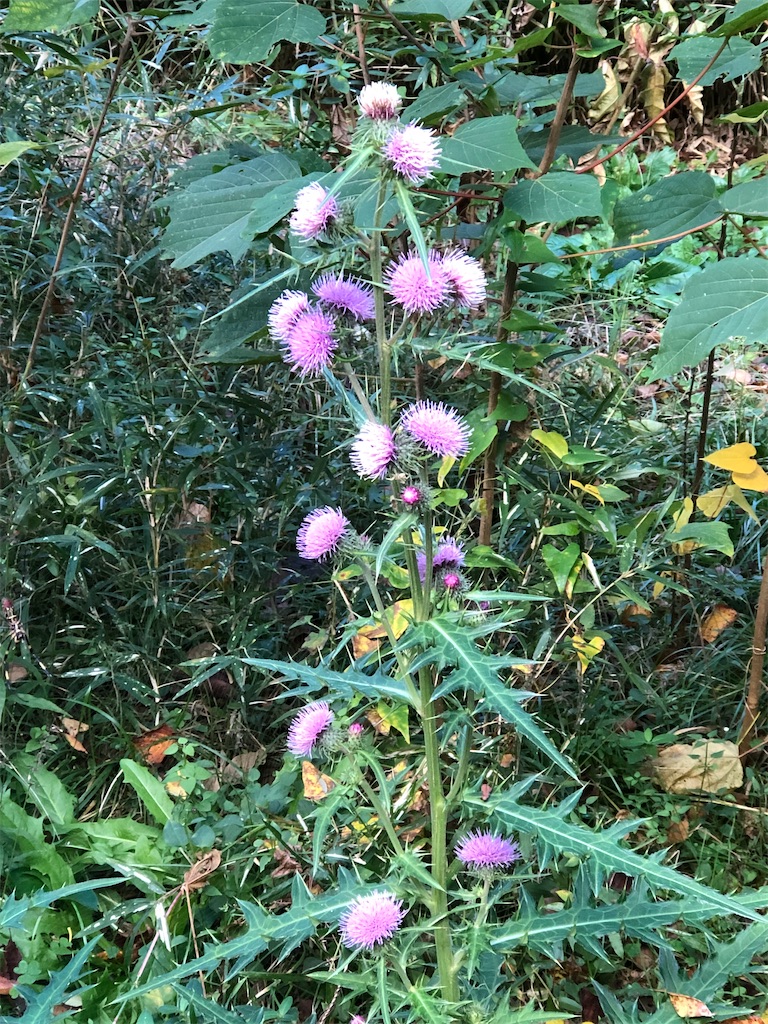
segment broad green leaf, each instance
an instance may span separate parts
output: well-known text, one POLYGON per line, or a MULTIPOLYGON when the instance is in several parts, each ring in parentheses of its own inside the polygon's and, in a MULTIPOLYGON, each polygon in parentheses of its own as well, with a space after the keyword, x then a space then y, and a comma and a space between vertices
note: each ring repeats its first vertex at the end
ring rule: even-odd
POLYGON ((554 171, 536 179, 520 181, 505 193, 504 206, 528 223, 563 223, 585 217, 599 217, 603 213, 599 184, 595 176, 565 171, 554 171))
POLYGON ((614 210, 614 229, 616 245, 624 245, 640 242, 644 244, 684 233, 707 224, 721 216, 723 209, 716 195, 715 179, 704 171, 684 171, 678 174, 668 176, 618 201, 614 210))
POLYGON ((702 270, 686 282, 679 304, 672 310, 662 335, 660 348, 651 370, 650 379, 667 378, 686 366, 694 366, 703 360, 716 345, 745 345, 768 342, 768 264, 765 260, 742 256, 727 258, 702 270))
POLYGON ((171 818, 173 811, 173 804, 166 792, 161 781, 150 772, 148 768, 130 759, 121 759, 120 766, 125 780, 134 790, 150 815, 162 826, 171 818))
POLYGON ((10 163, 16 160, 26 152, 30 150, 42 148, 38 144, 18 141, 12 142, 0 143, 0 171, 10 163))
POLYGON ((559 593, 564 594, 571 574, 581 555, 581 551, 578 544, 572 542, 562 551, 551 544, 542 545, 541 552, 543 559, 553 578, 559 593))
POLYGON ((248 219, 246 227, 246 235, 253 236, 267 232, 282 220, 295 206, 297 191, 321 177, 318 173, 301 178, 294 178, 284 181, 256 200, 253 211, 248 219))
POLYGON ((740 0, 731 8, 726 10, 726 14, 724 24, 715 30, 710 30, 711 35, 723 37, 729 37, 751 29, 758 28, 764 21, 768 20, 768 3, 763 0, 740 0))
POLYGON ((763 218, 768 217, 768 177, 763 177, 758 179, 745 182, 727 190, 721 197, 721 203, 726 211, 746 216, 763 218))
POLYGON ((445 85, 422 90, 415 102, 409 105, 407 109, 408 119, 426 123, 430 123, 437 120, 461 106, 466 102, 466 94, 458 83, 453 82, 445 85))
POLYGON ((729 123, 743 123, 754 124, 764 119, 768 113, 768 102, 764 101, 760 101, 737 109, 727 114, 721 116, 718 120, 729 123))
POLYGON ((314 667, 303 664, 265 659, 244 658, 242 663, 291 679, 298 679, 307 684, 305 692, 311 693, 327 688, 334 695, 348 700, 357 692, 376 698, 386 697, 393 698, 413 706, 414 702, 406 685, 401 681, 378 672, 368 675, 354 669, 350 669, 343 673, 320 666, 314 667))
POLYGON ((470 448, 462 458, 459 468, 462 472, 478 458, 489 446, 494 440, 498 432, 498 427, 495 415, 488 417, 485 406, 470 412, 465 418, 472 430, 470 441, 470 448))
POLYGON ((598 21, 599 9, 591 3, 579 4, 560 3, 556 9, 558 15, 575 26, 586 35, 592 38, 602 38, 606 36, 606 31, 599 26, 598 21))
MULTIPOLYGON (((604 135, 598 132, 593 132, 581 125, 566 125, 562 129, 558 138, 556 157, 563 155, 574 161, 600 147, 613 147, 622 143, 622 136, 617 134, 604 135)), ((521 128, 519 138, 530 158, 538 166, 542 160, 549 137, 549 130, 543 126, 521 128)))
POLYGON ((733 543, 730 536, 728 525, 722 522, 688 524, 673 532, 668 534, 666 538, 668 542, 678 544, 688 541, 693 541, 696 547, 720 552, 728 557, 732 557, 734 553, 733 543))
POLYGON ((513 831, 538 835, 550 848, 559 852, 571 853, 594 863, 603 873, 617 871, 646 879, 650 885, 689 897, 713 914, 734 915, 756 921, 761 920, 761 915, 737 899, 723 895, 682 873, 659 862, 658 856, 650 855, 640 856, 621 844, 618 836, 626 833, 627 822, 620 822, 621 830, 613 828, 597 832, 563 819, 557 810, 544 810, 533 806, 520 804, 512 796, 501 796, 486 802, 477 795, 464 800, 478 812, 493 813, 513 831))
MULTIPOLYGON (((390 9, 397 17, 422 16, 427 16, 448 21, 456 21, 464 17, 472 7, 474 0, 404 0, 389 5, 390 9)), ((408 112, 410 117, 410 107, 408 112)))
POLYGON ((536 169, 517 138, 517 118, 511 114, 475 119, 459 127, 452 137, 443 140, 440 165, 442 170, 455 175, 474 170, 490 170, 500 172, 507 172, 523 168, 536 169))
POLYGON ((169 206, 170 220, 163 241, 165 251, 176 257, 172 266, 177 269, 188 267, 214 252, 226 250, 235 262, 242 258, 250 244, 254 233, 249 226, 257 203, 266 201, 267 195, 278 186, 293 179, 297 192, 302 186, 298 164, 279 153, 275 153, 228 167, 216 173, 195 180, 185 189, 170 193, 157 204, 169 206))
POLYGON ((13 758, 13 763, 23 784, 29 800, 34 803, 42 815, 55 827, 66 827, 74 822, 74 797, 54 773, 38 764, 35 758, 29 754, 20 754, 13 758))
POLYGON ((215 57, 230 63, 245 64, 264 61, 276 43, 283 41, 295 42, 313 42, 325 31, 326 21, 322 13, 315 7, 290 0, 222 0, 218 3, 208 41, 211 54, 215 57))
MULTIPOLYGON (((746 76, 759 68, 762 62, 762 50, 741 37, 737 36, 729 40, 724 50, 707 73, 701 78, 698 84, 704 87, 710 86, 721 77, 727 82, 746 76)), ((708 34, 686 38, 672 49, 667 59, 677 62, 680 79, 688 83, 695 79, 714 57, 722 44, 720 39, 708 34)))
POLYGON ((553 454, 556 458, 561 459, 568 454, 569 448, 567 440, 558 431, 548 431, 538 428, 531 431, 531 437, 553 454))
POLYGON ((59 32, 71 26, 83 24, 96 16, 99 10, 99 0, 10 0, 9 12, 0 29, 5 34, 18 34, 30 32, 59 32))

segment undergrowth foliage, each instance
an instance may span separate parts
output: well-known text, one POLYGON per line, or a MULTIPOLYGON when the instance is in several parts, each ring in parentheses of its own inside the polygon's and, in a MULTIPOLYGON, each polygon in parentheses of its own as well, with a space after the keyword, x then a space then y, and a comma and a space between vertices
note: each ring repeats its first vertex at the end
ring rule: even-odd
MULTIPOLYGON (((692 384, 685 413, 660 423, 665 380, 725 347, 747 351, 764 341, 766 195, 760 159, 735 167, 739 140, 758 130, 768 105, 737 100, 727 173, 682 168, 672 149, 636 154, 612 129, 638 81, 649 117, 661 109, 670 63, 693 112, 718 79, 742 84, 759 68, 765 4, 742 0, 730 9, 632 11, 629 23, 590 4, 544 4, 513 41, 499 17, 467 0, 420 0, 362 12, 276 0, 239 0, 151 15, 154 37, 131 21, 111 60, 58 34, 97 15, 91 4, 12 0, 1 36, 27 83, 42 68, 77 125, 70 159, 81 159, 91 130, 96 148, 79 211, 72 166, 46 162, 51 106, 12 98, 0 158, 17 176, 4 179, 3 269, 13 301, 3 421, 3 789, 0 801, 0 1007, 10 1019, 156 1022, 426 1024, 589 1019, 669 1024, 697 1009, 721 1019, 762 1011, 760 958, 768 947, 765 888, 730 890, 765 879, 753 864, 718 871, 687 848, 678 867, 662 849, 696 808, 653 792, 642 767, 683 721, 710 733, 735 725, 743 667, 715 654, 684 686, 657 688, 651 658, 680 637, 680 606, 698 592, 750 608, 761 529, 750 495, 766 492, 757 415, 745 400, 707 446, 711 361, 698 451, 733 480, 708 492, 690 457, 692 384), (131 143, 158 97, 151 80, 172 55, 198 82, 137 158, 131 143), (197 25, 216 59, 245 64, 264 59, 253 104, 247 81, 200 73, 197 25), (648 336, 671 308, 657 352, 640 345, 625 375, 627 319, 641 304, 648 336), (177 132, 191 156, 155 204, 148 197, 177 132), (710 665, 722 666, 729 699, 698 709, 710 665), (571 320, 608 338, 588 367, 571 320), (77 108, 86 82, 108 116, 100 129, 77 108), (572 62, 532 73, 550 42, 572 62), (723 560, 737 556, 747 575, 734 586, 723 560), (655 405, 642 416, 629 393, 638 385, 655 405), (663 620, 655 650, 643 627, 663 620), (400 88, 377 69, 396 65, 400 88), (158 264, 155 233, 172 266, 158 264), (133 58, 131 90, 119 77, 133 58)), ((728 800, 734 861, 749 833, 728 800)), ((670 109, 647 128, 669 142, 670 109)))

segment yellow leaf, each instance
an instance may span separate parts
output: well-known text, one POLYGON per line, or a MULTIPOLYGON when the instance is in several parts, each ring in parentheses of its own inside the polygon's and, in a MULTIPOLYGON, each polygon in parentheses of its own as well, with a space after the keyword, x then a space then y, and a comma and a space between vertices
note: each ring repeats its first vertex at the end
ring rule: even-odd
POLYGON ((702 622, 700 631, 702 642, 711 644, 722 632, 736 621, 738 615, 737 611, 724 604, 716 604, 702 622))
POLYGON ((356 660, 364 657, 380 647, 380 638, 386 634, 382 627, 372 624, 366 624, 352 637, 353 654, 356 660))
POLYGON ((166 792, 172 797, 176 799, 186 800, 188 796, 188 792, 179 781, 173 780, 165 783, 166 792))
POLYGON ((577 487, 587 494, 595 498, 602 505, 606 504, 598 489, 595 485, 589 484, 584 484, 575 479, 572 478, 569 485, 577 487))
POLYGON ((541 445, 552 453, 556 458, 561 459, 568 453, 569 449, 567 440, 559 433, 555 431, 547 431, 539 429, 535 429, 531 431, 531 437, 538 441, 541 445))
POLYGON ((405 599, 395 602, 386 612, 393 634, 396 640, 405 632, 413 619, 414 615, 414 607, 412 599, 405 599))
MULTIPOLYGON (((369 623, 361 627, 352 640, 354 657, 359 658, 380 648, 380 641, 387 637, 387 629, 383 623, 371 624, 369 623)), ((412 599, 405 599, 394 603, 385 613, 393 635, 397 640, 405 632, 413 618, 414 608, 412 599)))
POLYGON ((687 497, 683 500, 680 510, 673 516, 674 532, 678 531, 689 523, 690 518, 693 512, 693 503, 691 498, 687 497))
POLYGON ((703 514, 709 518, 715 518, 732 501, 755 521, 759 522, 758 517, 737 483, 732 483, 715 489, 699 497, 697 505, 703 514))
POLYGON ((669 997, 676 1014, 680 1017, 686 1019, 694 1017, 713 1017, 712 1013, 705 1003, 694 997, 682 994, 670 993, 669 997))
POLYGON ((410 743, 409 728, 408 707, 404 704, 400 704, 390 707, 385 701, 380 701, 375 710, 379 720, 378 724, 372 723, 377 731, 381 731, 384 735, 388 735, 392 727, 403 736, 410 743))
POLYGON ((755 447, 751 443, 743 442, 732 446, 717 450, 709 455, 705 456, 703 460, 719 468, 725 469, 730 472, 747 473, 751 471, 756 453, 755 447))
POLYGON ((579 661, 581 674, 585 673, 590 664, 598 654, 602 651, 605 646, 605 641, 601 636, 596 636, 587 641, 584 637, 575 636, 572 641, 572 645, 577 655, 579 661))
POLYGON ((751 470, 747 473, 733 472, 732 477, 734 484, 746 490, 753 490, 763 493, 768 492, 768 475, 763 468, 753 461, 751 464, 751 470))
POLYGON ((438 487, 442 488, 446 477, 455 463, 456 459, 450 456, 444 456, 441 462, 437 477, 438 487))
POLYGON ((304 795, 307 799, 318 802, 325 798, 335 786, 336 784, 332 778, 322 773, 309 761, 304 760, 302 763, 302 778, 304 789, 304 795))

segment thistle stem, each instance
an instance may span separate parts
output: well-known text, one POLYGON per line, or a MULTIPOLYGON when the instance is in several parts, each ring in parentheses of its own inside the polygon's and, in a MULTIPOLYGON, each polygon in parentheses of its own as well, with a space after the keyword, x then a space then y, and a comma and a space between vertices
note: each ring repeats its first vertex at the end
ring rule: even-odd
POLYGON ((383 284, 381 240, 381 222, 386 196, 386 186, 382 180, 379 187, 369 254, 371 269, 371 278, 374 294, 375 316, 375 328, 380 377, 379 406, 379 413, 382 423, 389 426, 391 417, 391 343, 387 337, 383 284))

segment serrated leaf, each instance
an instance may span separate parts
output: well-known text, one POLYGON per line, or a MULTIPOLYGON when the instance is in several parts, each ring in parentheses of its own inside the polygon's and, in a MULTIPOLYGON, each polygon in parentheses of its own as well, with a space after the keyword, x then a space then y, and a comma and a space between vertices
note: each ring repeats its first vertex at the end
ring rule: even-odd
POLYGON ((21 984, 17 986, 17 992, 26 1005, 23 1016, 11 1018, 7 1017, 0 1018, 3 1024, 12 1020, 19 1020, 24 1024, 49 1024, 54 1020, 65 1020, 80 1009, 76 1006, 62 1010, 68 996, 74 995, 73 988, 77 984, 80 992, 88 988, 82 984, 82 980, 87 971, 87 961, 101 937, 97 935, 78 951, 62 970, 52 972, 48 984, 39 992, 21 984))
POLYGON ((454 81, 448 84, 432 88, 426 88, 422 90, 415 102, 408 106, 408 120, 416 120, 423 123, 429 123, 463 105, 466 101, 466 94, 459 84, 454 81))
POLYGON ((686 283, 679 303, 671 312, 662 335, 659 352, 654 362, 649 379, 667 378, 684 367, 698 365, 716 345, 726 345, 737 340, 746 345, 768 341, 768 261, 745 256, 727 258, 702 270, 686 283))
POLYGON ((560 224, 585 217, 599 217, 602 213, 602 203, 599 184, 595 176, 565 171, 555 171, 531 180, 522 180, 506 191, 503 205, 529 224, 544 222, 560 224))
POLYGON ((265 60, 276 43, 281 41, 298 42, 313 42, 325 31, 326 19, 320 11, 310 5, 297 3, 293 0, 222 0, 217 6, 208 42, 211 53, 214 57, 234 64, 249 64, 265 60))
POLYGON ((125 879, 121 877, 95 879, 84 882, 74 883, 49 891, 40 891, 30 896, 24 896, 19 899, 12 893, 8 896, 0 909, 0 929, 24 928, 26 916, 29 912, 49 907, 54 902, 84 893, 89 892, 94 889, 120 885, 124 883, 125 879))
POLYGON ((616 245, 640 243, 646 244, 686 232, 706 224, 723 215, 723 209, 717 196, 714 178, 710 174, 700 171, 685 171, 665 177, 616 202, 613 221, 616 245))
POLYGON ((650 885, 689 897, 713 915, 735 915, 755 921, 763 920, 759 914, 736 899, 723 895, 649 856, 641 856, 621 845, 612 830, 597 832, 564 820, 557 812, 520 804, 512 797, 502 796, 488 802, 483 801, 478 795, 464 800, 479 812, 490 810, 511 829, 528 834, 538 834, 552 849, 592 860, 604 872, 616 871, 644 878, 650 885))
POLYGON ((414 706, 409 690, 403 682, 378 672, 367 675, 355 669, 350 669, 343 673, 320 666, 314 667, 303 664, 266 659, 244 658, 242 663, 291 679, 298 679, 307 684, 303 693, 312 693, 326 688, 343 699, 350 699, 357 691, 366 696, 378 698, 389 697, 414 706))
POLYGON ((523 168, 535 169, 517 137, 517 118, 512 115, 501 115, 492 117, 474 119, 459 127, 452 137, 443 140, 440 166, 443 171, 456 175, 475 170, 487 170, 507 172, 523 168))

